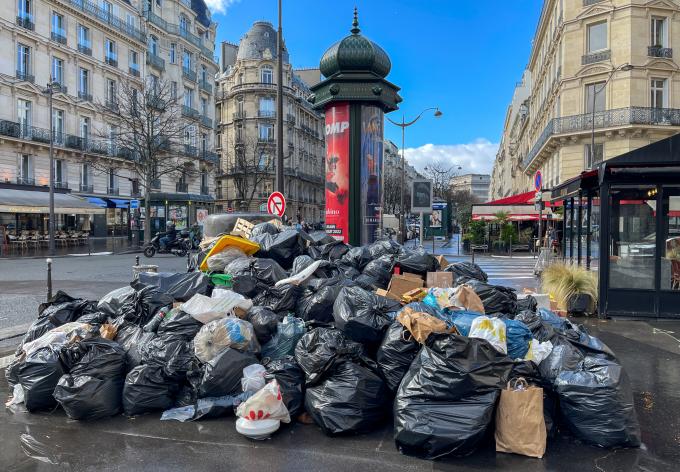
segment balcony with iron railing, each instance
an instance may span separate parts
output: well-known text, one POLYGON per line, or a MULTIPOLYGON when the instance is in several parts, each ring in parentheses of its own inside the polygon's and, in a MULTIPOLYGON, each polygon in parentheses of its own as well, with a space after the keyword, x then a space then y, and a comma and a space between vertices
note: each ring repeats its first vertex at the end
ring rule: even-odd
POLYGON ((189 68, 184 67, 183 66, 182 71, 183 78, 189 80, 193 82, 196 82, 197 78, 197 73, 189 68))
POLYGON ((16 179, 16 183, 19 185, 27 185, 34 186, 35 184, 35 180, 33 177, 29 177, 19 176, 16 179))
POLYGON ((198 148, 192 145, 187 144, 183 144, 183 152, 184 156, 191 157, 198 157, 198 148))
POLYGON ((234 121, 239 120, 245 119, 246 117, 246 112, 242 110, 239 111, 235 112, 234 112, 232 116, 234 121))
POLYGON ((91 94, 86 91, 79 91, 78 94, 78 98, 81 100, 92 102, 93 100, 93 98, 91 94))
POLYGON ((160 190, 161 188, 161 180, 159 179, 152 179, 151 182, 151 188, 154 190, 160 190))
POLYGON ((672 48, 663 47, 658 45, 656 46, 649 46, 647 55, 650 57, 665 58, 672 59, 673 55, 673 51, 672 48))
POLYGON ((139 65, 135 64, 131 64, 130 66, 129 64, 129 71, 130 75, 137 77, 140 77, 140 72, 139 65))
POLYGON ((199 88, 205 91, 209 94, 212 94, 213 87, 212 86, 207 80, 201 79, 199 82, 199 88))
POLYGON ((604 1, 606 0, 583 0, 583 6, 585 7, 593 5, 604 1))
POLYGON ((33 31, 35 28, 35 26, 32 14, 24 13, 20 13, 16 18, 16 24, 21 27, 25 29, 33 31))
POLYGON ((111 66, 116 67, 118 66, 117 54, 106 54, 105 57, 105 63, 111 66))
MULTIPOLYGON (((631 126, 661 126, 665 127, 680 126, 680 109, 641 107, 628 107, 594 112, 594 130, 631 126)), ((589 133, 593 128, 593 113, 589 113, 556 118, 550 120, 532 148, 522 162, 522 166, 525 170, 531 165, 552 137, 566 134, 589 133)))
POLYGON ((263 118, 274 119, 276 116, 276 112, 272 110, 264 110, 260 109, 259 111, 258 109, 258 116, 259 118, 263 118))
POLYGON ((165 60, 150 51, 146 51, 146 64, 156 68, 162 71, 165 70, 165 60))
POLYGON ((94 193, 94 188, 93 184, 87 184, 81 183, 79 186, 79 191, 83 193, 94 193))
POLYGON ((68 94, 68 87, 63 82, 63 78, 56 80, 53 81, 53 93, 59 93, 68 94))
POLYGON ((70 188, 68 182, 66 181, 57 181, 55 182, 54 183, 54 188, 58 189, 62 189, 67 190, 70 188))
POLYGON ((73 8, 82 12, 89 17, 98 21, 102 24, 136 41, 146 43, 146 33, 141 29, 130 24, 125 20, 114 15, 95 3, 88 0, 56 0, 61 3, 68 5, 73 8))
POLYGON ((582 56, 582 65, 587 65, 595 63, 609 60, 611 57, 611 50, 605 50, 601 51, 589 53, 582 56))
POLYGON ((273 144, 276 142, 275 141, 274 137, 266 136, 258 136, 258 143, 263 144, 273 144))
POLYGON ((188 184, 184 182, 177 182, 176 185, 176 192, 181 193, 188 193, 188 184))
POLYGON ((192 108, 192 107, 186 105, 182 105, 181 110, 181 112, 182 116, 190 118, 197 118, 199 114, 197 110, 192 108))
POLYGON ((201 125, 207 128, 213 129, 213 120, 210 118, 206 116, 201 116, 201 125))
POLYGON ((68 42, 67 41, 65 30, 62 28, 57 28, 51 32, 51 40, 64 45, 68 42))
POLYGON ((289 113, 289 114, 286 115, 286 121, 289 123, 293 125, 295 125, 296 121, 296 119, 295 115, 289 113))
POLYGON ((116 112, 117 112, 119 108, 118 103, 116 98, 107 98, 105 101, 105 107, 110 110, 116 112))
POLYGON ((212 151, 202 150, 198 157, 205 161, 214 164, 219 164, 219 155, 216 153, 212 151))
POLYGON ((78 44, 78 51, 89 56, 92 56, 91 41, 87 40, 83 40, 81 39, 78 44))
POLYGON ((179 36, 183 38, 193 45, 200 49, 202 45, 202 42, 200 38, 186 29, 181 27, 178 27, 179 36))
POLYGON ((107 190, 107 195, 118 196, 120 193, 119 188, 117 187, 108 187, 107 190))
POLYGON ((29 82, 34 83, 35 79, 36 78, 32 75, 31 75, 29 71, 25 70, 16 70, 16 78, 22 81, 26 81, 29 82))

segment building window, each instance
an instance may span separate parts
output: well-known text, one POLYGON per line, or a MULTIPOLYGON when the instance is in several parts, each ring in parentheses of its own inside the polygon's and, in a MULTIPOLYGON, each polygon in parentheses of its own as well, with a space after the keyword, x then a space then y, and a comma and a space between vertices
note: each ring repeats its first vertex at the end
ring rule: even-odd
POLYGON ((59 83, 60 85, 64 85, 64 64, 62 59, 53 56, 52 61, 52 70, 51 72, 53 81, 59 83))
POLYGON ((84 142, 89 140, 90 130, 90 118, 88 117, 81 117, 80 124, 80 136, 84 142))
POLYGON ((91 50, 90 29, 82 25, 78 25, 78 47, 79 51, 86 54, 91 55, 91 50))
POLYGON ((27 18, 32 20, 32 0, 18 0, 18 15, 22 18, 27 18))
POLYGON ((59 186, 57 187, 63 188, 67 187, 67 178, 66 161, 59 159, 54 160, 54 175, 55 183, 59 186))
POLYGON ((113 40, 105 39, 105 62, 111 65, 117 65, 117 51, 116 44, 113 40))
POLYGON ((192 108, 193 102, 193 90, 185 86, 184 91, 184 106, 189 107, 187 108, 192 108))
POLYGON ((158 39, 155 35, 150 35, 149 38, 148 48, 150 53, 155 56, 158 56, 158 39))
POLYGON ((91 169, 90 165, 86 163, 81 163, 81 176, 80 174, 81 181, 81 191, 87 191, 87 187, 91 186, 92 178, 91 173, 91 169))
POLYGON ((108 106, 115 106, 117 97, 117 85, 116 81, 111 79, 107 79, 106 94, 106 101, 108 106))
POLYGON ((108 192, 106 193, 116 193, 118 189, 118 178, 115 172, 115 168, 114 170, 113 168, 109 170, 108 177, 108 192))
POLYGON ((205 65, 201 65, 201 72, 200 77, 201 81, 205 83, 205 82, 209 81, 207 79, 207 69, 205 65))
POLYGON ((59 144, 63 143, 64 123, 64 111, 56 109, 53 112, 53 123, 54 137, 54 141, 59 144))
POLYGON ((651 81, 651 97, 650 104, 652 108, 667 108, 666 95, 666 79, 652 78, 651 81))
POLYGON ((35 181, 33 175, 34 170, 33 167, 33 157, 27 154, 22 154, 19 159, 18 180, 18 184, 29 185, 34 185, 35 181))
POLYGON ((208 180, 208 174, 204 169, 201 173, 200 180, 201 178, 201 188, 204 189, 208 189, 209 185, 208 180))
POLYGON ((177 90, 178 90, 177 86, 177 82, 173 81, 170 84, 170 91, 171 99, 173 100, 177 100, 177 90))
POLYGON ((259 116, 264 117, 272 117, 276 115, 274 111, 275 107, 275 102, 274 98, 270 97, 262 97, 259 101, 259 116))
POLYGON ((186 34, 189 30, 189 23, 188 19, 185 15, 181 14, 179 24, 179 28, 181 32, 186 34))
POLYGON ((656 17, 651 18, 651 45, 659 47, 667 47, 666 26, 666 18, 656 17))
POLYGON ((592 169, 598 165, 599 163, 603 161, 604 151, 604 143, 596 143, 595 148, 594 157, 591 151, 591 144, 585 144, 585 169, 587 170, 592 169))
POLYGON ((66 43, 66 35, 64 27, 64 16, 53 11, 52 16, 52 23, 51 27, 52 39, 59 42, 63 44, 66 43))
POLYGON ((607 21, 596 23, 587 26, 587 52, 591 53, 607 49, 607 21))
POLYGON ((29 101, 21 99, 17 99, 17 107, 18 119, 20 126, 21 137, 30 137, 30 128, 32 121, 32 103, 29 101))
POLYGON ((267 153, 263 152, 261 152, 259 156, 258 166, 260 170, 263 170, 267 168, 268 162, 268 157, 267 153))
POLYGON ((202 152, 206 153, 208 146, 208 137, 206 133, 202 133, 201 136, 201 148, 202 152))
POLYGON ((31 51, 30 47, 19 43, 17 45, 17 77, 23 80, 28 80, 28 78, 31 74, 31 51))
POLYGON ((261 83, 268 84, 272 84, 273 82, 273 70, 271 66, 266 65, 261 68, 260 73, 260 79, 261 83))
POLYGON ((192 55, 188 51, 184 51, 183 54, 183 68, 187 70, 191 70, 192 68, 192 55))
POLYGON ((259 131, 258 136, 261 141, 272 141, 274 138, 274 130, 273 125, 269 124, 259 124, 259 131))
POLYGON ((89 70, 80 67, 79 72, 79 76, 78 80, 79 88, 79 93, 80 97, 85 99, 89 94, 89 70))
POLYGON ((169 52, 170 63, 175 64, 176 62, 176 45, 175 43, 171 43, 170 46, 170 54, 169 52))
POLYGON ((585 95, 586 101, 585 105, 586 113, 593 113, 593 103, 594 105, 594 111, 596 112, 605 111, 605 106, 606 98, 604 90, 605 85, 604 81, 592 84, 586 84, 586 91, 585 95))
POLYGON ((207 101, 205 98, 201 97, 200 104, 201 109, 200 110, 202 116, 206 116, 206 118, 208 113, 207 110, 207 101))

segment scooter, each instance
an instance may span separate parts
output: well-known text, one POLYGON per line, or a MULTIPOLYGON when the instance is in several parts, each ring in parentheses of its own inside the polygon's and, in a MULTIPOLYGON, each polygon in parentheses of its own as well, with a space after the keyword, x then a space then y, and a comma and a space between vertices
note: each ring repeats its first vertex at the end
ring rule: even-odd
POLYGON ((179 237, 172 241, 163 249, 161 249, 160 240, 166 233, 157 233, 151 241, 145 246, 143 251, 146 258, 152 258, 156 253, 161 254, 173 254, 179 257, 186 257, 188 250, 187 246, 191 243, 189 240, 179 237))
POLYGON ((199 246, 202 239, 201 230, 198 225, 194 225, 189 229, 185 229, 180 232, 180 236, 187 241, 186 246, 188 250, 194 250, 199 249, 199 246))

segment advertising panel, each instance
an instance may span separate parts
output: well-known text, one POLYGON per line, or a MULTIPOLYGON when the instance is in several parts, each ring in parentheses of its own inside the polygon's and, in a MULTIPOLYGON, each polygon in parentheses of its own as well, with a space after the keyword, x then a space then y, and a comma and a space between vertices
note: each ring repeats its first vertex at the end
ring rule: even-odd
POLYGON ((383 113, 381 109, 375 106, 363 105, 361 112, 361 244, 370 244, 377 239, 381 216, 381 188, 383 153, 383 113))
POLYGON ((337 103, 326 108, 325 125, 326 150, 325 169, 325 232, 337 239, 345 242, 349 242, 349 141, 350 137, 349 122, 349 103, 337 103))

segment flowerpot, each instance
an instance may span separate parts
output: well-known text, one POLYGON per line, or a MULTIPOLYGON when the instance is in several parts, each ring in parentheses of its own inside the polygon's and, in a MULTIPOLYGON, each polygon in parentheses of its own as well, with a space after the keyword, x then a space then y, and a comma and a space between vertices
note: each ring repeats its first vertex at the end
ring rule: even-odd
POLYGON ((569 299, 567 305, 567 310, 570 315, 575 316, 583 316, 593 314, 595 309, 595 304, 593 298, 590 294, 584 293, 574 293, 569 299))

